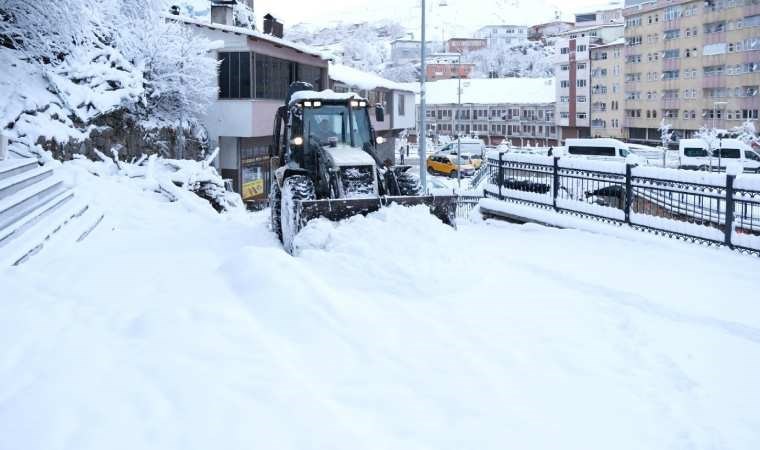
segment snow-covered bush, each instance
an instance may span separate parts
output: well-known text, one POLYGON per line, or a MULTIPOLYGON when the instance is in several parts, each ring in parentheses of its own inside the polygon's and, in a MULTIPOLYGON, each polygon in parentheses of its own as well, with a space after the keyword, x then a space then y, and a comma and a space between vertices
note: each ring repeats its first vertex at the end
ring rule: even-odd
POLYGON ((217 156, 218 149, 202 161, 167 159, 153 154, 149 156, 143 154, 140 158, 128 162, 122 160, 118 152, 114 148, 110 156, 96 150, 100 161, 89 161, 83 156, 75 157, 76 163, 83 166, 91 173, 98 176, 123 176, 141 183, 143 189, 160 193, 170 201, 181 203, 191 210, 203 210, 209 204, 218 212, 244 211, 244 204, 239 194, 226 190, 224 181, 211 163, 217 156))

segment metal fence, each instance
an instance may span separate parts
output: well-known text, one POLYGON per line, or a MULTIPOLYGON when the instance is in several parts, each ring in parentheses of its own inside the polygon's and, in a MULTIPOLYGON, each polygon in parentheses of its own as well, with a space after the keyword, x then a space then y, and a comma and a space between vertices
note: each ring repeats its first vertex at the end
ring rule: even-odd
POLYGON ((731 248, 760 255, 760 176, 744 174, 740 176, 633 165, 618 162, 594 161, 572 158, 500 154, 498 158, 488 157, 488 183, 484 193, 488 197, 531 205, 588 218, 592 218, 689 241, 715 245, 725 245, 731 248))

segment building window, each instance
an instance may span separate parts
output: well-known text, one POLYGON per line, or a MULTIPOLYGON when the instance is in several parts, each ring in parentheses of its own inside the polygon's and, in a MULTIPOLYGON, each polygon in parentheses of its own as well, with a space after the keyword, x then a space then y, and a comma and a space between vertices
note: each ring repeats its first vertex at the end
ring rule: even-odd
POLYGON ((218 57, 220 62, 218 79, 219 87, 219 99, 228 99, 251 98, 251 66, 250 62, 251 54, 248 52, 219 52, 218 57))
POLYGON ((405 114, 405 97, 403 94, 399 94, 398 99, 398 115, 400 116, 404 116, 405 114))
POLYGON ((584 79, 580 79, 579 81, 578 79, 576 83, 577 87, 581 88, 586 86, 586 80, 584 79))

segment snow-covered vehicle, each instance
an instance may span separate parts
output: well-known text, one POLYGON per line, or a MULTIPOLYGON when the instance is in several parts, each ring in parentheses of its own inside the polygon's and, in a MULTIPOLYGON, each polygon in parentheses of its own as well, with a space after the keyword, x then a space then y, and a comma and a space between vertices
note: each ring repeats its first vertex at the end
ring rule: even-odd
MULTIPOLYGON (((367 100, 354 93, 336 93, 330 90, 316 92, 308 83, 296 82, 291 85, 285 105, 279 108, 276 115, 270 157, 274 175, 270 192, 271 226, 289 252, 293 252, 293 239, 299 230, 311 219, 322 217, 332 220, 339 220, 358 214, 366 214, 391 203, 407 206, 424 204, 445 223, 452 224, 456 208, 456 196, 422 196, 418 177, 410 170, 411 166, 394 166, 391 161, 380 161, 375 146, 383 139, 376 136, 371 124, 367 100)), ((383 122, 384 110, 378 104, 375 108, 376 121, 383 122)))
POLYGON ((679 143, 679 168, 697 170, 724 170, 728 164, 739 163, 746 172, 760 172, 760 154, 738 139, 725 138, 718 141, 715 149, 710 149, 707 143, 702 139, 681 139, 679 143))

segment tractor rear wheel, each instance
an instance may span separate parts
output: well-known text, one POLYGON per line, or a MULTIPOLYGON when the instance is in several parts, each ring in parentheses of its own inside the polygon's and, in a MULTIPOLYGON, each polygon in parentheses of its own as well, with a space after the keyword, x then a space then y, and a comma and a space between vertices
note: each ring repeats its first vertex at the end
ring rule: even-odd
POLYGON ((298 208, 300 201, 305 200, 312 200, 316 199, 315 188, 313 182, 308 176, 302 175, 294 175, 289 177, 283 182, 280 214, 281 218, 282 241, 286 251, 292 254, 294 250, 294 238, 302 226, 301 220, 298 208))

